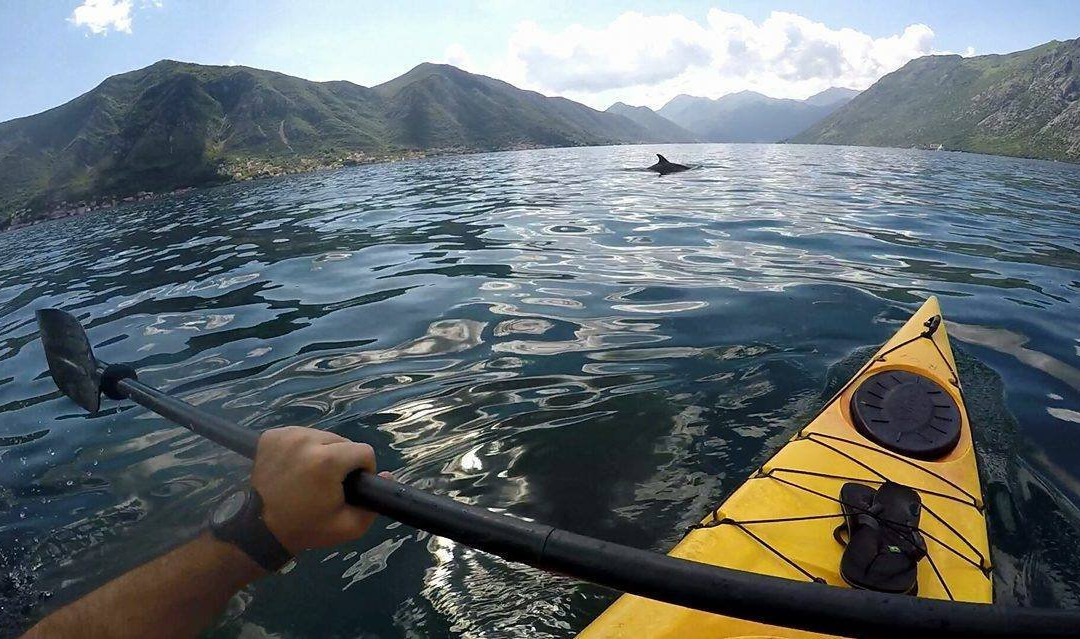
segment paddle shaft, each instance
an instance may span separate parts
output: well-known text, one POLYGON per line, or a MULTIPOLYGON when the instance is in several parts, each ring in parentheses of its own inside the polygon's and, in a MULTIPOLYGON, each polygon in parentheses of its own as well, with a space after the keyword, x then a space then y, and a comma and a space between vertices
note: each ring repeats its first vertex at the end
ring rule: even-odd
MULTIPOLYGON (((512 561, 591 582, 617 590, 691 608, 781 626, 831 634, 906 639, 918 632, 921 639, 933 637, 1080 637, 1080 612, 962 603, 825 586, 718 567, 595 539, 546 525, 523 520, 431 494, 398 482, 356 471, 342 482, 347 503, 383 514, 402 523, 512 561)), ((260 434, 211 414, 132 378, 116 382, 116 391, 144 407, 252 460, 255 456, 260 434)))
POLYGON ((240 426, 188 403, 173 397, 155 388, 134 379, 122 379, 116 383, 116 389, 134 402, 198 434, 243 456, 253 460, 256 454, 260 433, 240 426))

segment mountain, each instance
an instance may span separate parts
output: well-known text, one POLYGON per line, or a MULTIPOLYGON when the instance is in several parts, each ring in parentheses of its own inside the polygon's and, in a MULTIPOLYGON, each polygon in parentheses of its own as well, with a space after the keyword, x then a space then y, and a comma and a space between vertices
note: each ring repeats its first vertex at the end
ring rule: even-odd
POLYGON ((966 58, 955 55, 929 56, 916 59, 885 76, 838 111, 794 138, 793 142, 935 148, 939 145, 949 149, 1080 162, 1080 39, 1063 42, 1054 41, 1031 49, 1004 55, 988 55, 966 58))
POLYGON ((617 115, 597 111, 579 103, 564 98, 544 96, 535 92, 522 90, 502 81, 466 72, 449 65, 424 63, 401 76, 373 88, 384 100, 390 140, 397 146, 420 149, 462 147, 466 148, 495 149, 525 146, 570 146, 625 142, 662 142, 664 138, 654 136, 632 121, 617 115))
POLYGON ((280 74, 241 67, 212 67, 163 61, 146 68, 108 78, 95 89, 63 105, 37 115, 0 123, 0 218, 14 207, 42 208, 61 201, 164 190, 223 179, 217 162, 225 157, 273 156, 316 152, 340 146, 344 148, 378 148, 384 128, 376 94, 369 89, 346 83, 313 83, 280 74))
POLYGON ((853 89, 838 87, 831 87, 825 90, 807 98, 803 102, 815 106, 832 106, 837 108, 848 102, 861 92, 853 89))
POLYGON ((682 94, 677 96, 665 104, 657 113, 663 117, 709 140, 708 136, 702 135, 705 130, 712 126, 719 116, 718 101, 712 99, 682 94))
POLYGON ((703 140, 714 142, 777 142, 797 134, 834 111, 857 93, 849 89, 832 88, 805 100, 779 99, 748 91, 729 94, 716 99, 684 95, 677 96, 660 109, 659 114, 690 131, 703 140))
POLYGON ((347 82, 316 82, 243 66, 208 66, 166 60, 142 69, 110 77, 82 96, 44 113, 0 123, 0 228, 81 207, 109 205, 117 199, 234 179, 373 160, 390 154, 669 141, 665 136, 618 114, 601 112, 563 98, 549 97, 446 65, 422 64, 398 78, 370 89, 347 82))
POLYGON ((605 112, 621 115, 640 125, 655 138, 670 142, 690 143, 699 141, 695 135, 647 107, 643 106, 632 106, 621 102, 617 102, 608 108, 605 112))

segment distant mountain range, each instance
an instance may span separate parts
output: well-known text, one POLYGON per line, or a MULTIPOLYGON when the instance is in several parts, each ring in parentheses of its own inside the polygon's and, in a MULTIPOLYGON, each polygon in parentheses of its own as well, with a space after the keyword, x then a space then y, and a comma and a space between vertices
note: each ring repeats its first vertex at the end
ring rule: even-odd
POLYGON ((685 143, 701 142, 701 140, 694 134, 645 106, 631 106, 621 102, 617 102, 608 108, 606 112, 622 115, 640 125, 656 137, 670 142, 685 143))
POLYGON ((930 56, 916 59, 884 77, 843 107, 794 138, 793 142, 904 147, 937 148, 1080 162, 1080 39, 1063 42, 1055 41, 1027 50, 1004 55, 988 55, 965 58, 957 55, 930 56))
POLYGON ((1080 161, 1080 39, 1051 43, 1012 54, 971 57, 931 56, 915 59, 862 92, 833 87, 805 100, 778 99, 747 91, 712 99, 680 95, 657 111, 618 103, 603 112, 563 98, 546 96, 447 65, 423 64, 384 84, 369 88, 346 82, 316 82, 243 66, 208 66, 165 60, 140 70, 114 76, 70 102, 39 114, 0 123, 0 228, 192 186, 421 154, 561 146, 673 142, 792 142, 942 148, 1080 161))
POLYGON ((855 90, 833 87, 804 100, 774 98, 748 90, 713 99, 686 95, 677 96, 662 107, 658 114, 690 131, 702 141, 713 142, 778 142, 796 135, 842 106, 858 94, 855 90))
POLYGON ((400 154, 669 141, 671 137, 616 113, 601 112, 564 98, 546 96, 447 65, 422 64, 390 82, 369 88, 346 82, 313 82, 278 73, 239 66, 207 66, 166 60, 136 71, 110 77, 88 93, 41 114, 0 123, 0 228, 47 216, 195 185, 374 160, 400 154))

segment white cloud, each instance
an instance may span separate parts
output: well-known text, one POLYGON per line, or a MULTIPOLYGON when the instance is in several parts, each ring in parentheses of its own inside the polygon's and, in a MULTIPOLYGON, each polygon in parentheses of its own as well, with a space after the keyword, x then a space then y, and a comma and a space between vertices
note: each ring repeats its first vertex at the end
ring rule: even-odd
POLYGON ((526 22, 519 25, 510 42, 511 55, 524 65, 528 79, 548 88, 564 91, 598 91, 642 84, 650 84, 676 77, 691 67, 709 64, 711 56, 707 31, 696 23, 680 15, 648 17, 633 11, 621 15, 605 29, 595 30, 573 25, 559 33, 549 33, 534 23, 526 22))
POLYGON ((465 70, 470 70, 475 67, 475 63, 465 48, 460 43, 454 43, 446 48, 441 61, 465 70))
POLYGON ((649 16, 628 11, 600 29, 573 25, 559 31, 549 31, 531 21, 519 24, 509 41, 507 56, 491 70, 492 74, 525 88, 564 95, 602 109, 617 100, 658 107, 679 93, 716 97, 748 88, 773 96, 803 98, 834 85, 862 89, 916 57, 936 52, 933 47, 934 33, 926 24, 911 24, 897 34, 876 38, 851 28, 833 28, 791 12, 774 12, 759 24, 736 13, 711 8, 703 23, 680 15, 649 16))
POLYGON ((106 34, 110 29, 130 34, 132 23, 132 0, 85 0, 82 4, 75 8, 69 20, 77 26, 88 28, 94 34, 106 34))

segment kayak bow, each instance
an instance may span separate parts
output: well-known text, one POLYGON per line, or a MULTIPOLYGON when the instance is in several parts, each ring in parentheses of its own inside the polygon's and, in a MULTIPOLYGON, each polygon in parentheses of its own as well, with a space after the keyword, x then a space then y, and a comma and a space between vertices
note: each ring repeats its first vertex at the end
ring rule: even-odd
MULTIPOLYGON (((976 456, 955 362, 936 298, 931 297, 810 422, 712 512, 670 552, 671 556, 759 574, 846 587, 849 580, 840 572, 846 545, 834 537, 843 518, 841 488, 849 482, 877 490, 887 481, 915 489, 923 507, 918 527, 927 553, 917 564, 917 597, 991 604, 993 595, 989 545, 976 456)), ((579 636, 585 639, 612 637, 807 637, 819 635, 711 614, 624 594, 579 636)))

